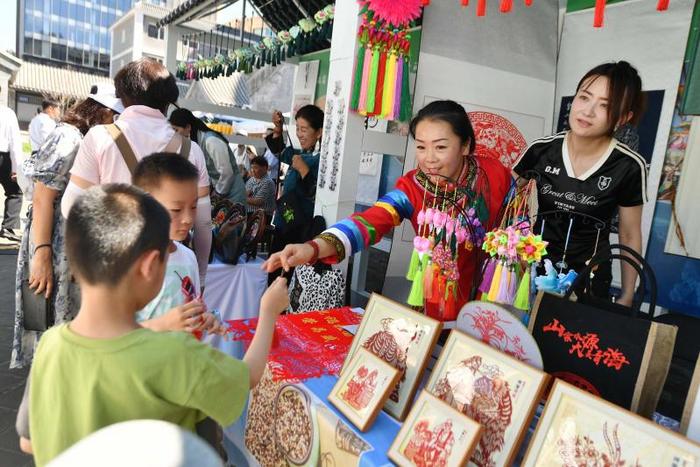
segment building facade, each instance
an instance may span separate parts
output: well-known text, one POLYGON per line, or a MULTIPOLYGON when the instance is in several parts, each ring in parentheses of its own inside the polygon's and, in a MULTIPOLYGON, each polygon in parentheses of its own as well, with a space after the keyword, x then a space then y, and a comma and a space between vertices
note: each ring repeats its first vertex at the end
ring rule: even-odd
POLYGON ((175 0, 142 0, 138 2, 131 0, 18 0, 17 17, 17 53, 22 60, 57 66, 73 68, 78 70, 105 75, 109 74, 111 42, 110 27, 137 3, 148 3, 170 8, 179 2, 175 0))

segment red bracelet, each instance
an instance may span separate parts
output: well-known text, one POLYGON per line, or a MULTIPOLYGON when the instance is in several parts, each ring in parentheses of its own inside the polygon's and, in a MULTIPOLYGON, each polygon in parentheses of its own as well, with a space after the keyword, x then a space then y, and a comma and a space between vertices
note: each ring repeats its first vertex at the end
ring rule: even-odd
POLYGON ((313 257, 309 260, 307 264, 315 264, 318 260, 320 252, 318 243, 314 240, 310 240, 305 243, 313 247, 314 253, 313 257))

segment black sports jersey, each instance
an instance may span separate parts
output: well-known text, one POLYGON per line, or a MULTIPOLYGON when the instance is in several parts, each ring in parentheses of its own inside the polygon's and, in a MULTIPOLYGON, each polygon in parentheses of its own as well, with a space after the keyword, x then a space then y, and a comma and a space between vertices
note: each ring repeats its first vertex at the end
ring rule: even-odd
MULTIPOLYGON (((579 212, 593 216, 605 222, 605 230, 600 232, 599 249, 609 245, 609 225, 617 206, 629 207, 640 205, 647 201, 647 167, 643 157, 615 139, 611 140, 610 145, 601 159, 585 173, 575 178, 568 153, 567 138, 568 131, 539 139, 531 144, 514 165, 514 171, 519 175, 532 178, 526 171, 535 171, 540 176, 537 183, 539 212, 559 210, 579 212)), ((567 264, 576 270, 591 257, 596 243, 597 229, 594 222, 586 222, 582 216, 573 216, 573 223, 567 251, 567 264)), ((561 259, 569 226, 569 216, 545 216, 543 238, 549 242, 547 250, 554 263, 561 259)), ((543 219, 538 219, 534 232, 539 233, 543 219)))

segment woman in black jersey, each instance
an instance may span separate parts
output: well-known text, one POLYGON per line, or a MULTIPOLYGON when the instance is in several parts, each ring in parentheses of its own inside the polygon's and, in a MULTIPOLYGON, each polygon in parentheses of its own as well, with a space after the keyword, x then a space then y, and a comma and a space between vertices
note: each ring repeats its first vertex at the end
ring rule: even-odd
MULTIPOLYGON (((548 216, 544 221, 543 238, 548 241, 549 257, 555 265, 564 257, 565 269, 581 270, 592 256, 596 248, 601 251, 609 246, 610 221, 619 208, 619 242, 641 253, 641 220, 643 203, 647 201, 647 167, 644 158, 612 136, 617 128, 628 123, 637 124, 644 108, 641 80, 635 68, 625 61, 601 64, 589 71, 579 82, 569 115, 570 130, 534 141, 515 163, 514 173, 530 179, 537 172, 538 212, 558 210, 579 212, 593 216, 605 222, 606 228, 599 232, 592 222, 585 223, 580 216, 571 216, 574 220, 565 250, 570 223, 570 216, 548 216)), ((622 293, 616 302, 628 306, 632 303, 637 271, 631 266, 623 262, 622 275, 622 293)), ((596 272, 592 288, 594 295, 607 297, 612 276, 610 263, 600 266, 596 272)), ((542 219, 538 219, 537 232, 542 228, 542 219)))

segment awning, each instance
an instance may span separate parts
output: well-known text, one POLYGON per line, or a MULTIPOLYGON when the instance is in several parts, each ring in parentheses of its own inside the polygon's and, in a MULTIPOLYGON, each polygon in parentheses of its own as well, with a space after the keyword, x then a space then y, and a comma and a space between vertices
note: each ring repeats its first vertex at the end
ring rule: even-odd
POLYGON ((24 61, 9 86, 15 90, 54 96, 81 97, 87 97, 93 84, 112 84, 112 80, 108 77, 62 68, 24 61))
MULTIPOLYGON (((265 22, 275 31, 286 30, 295 25, 303 18, 312 16, 317 11, 334 2, 334 0, 247 0, 255 6, 265 22)), ((157 26, 163 26, 175 22, 184 22, 220 9, 239 0, 187 0, 175 8, 158 22, 157 26)))

